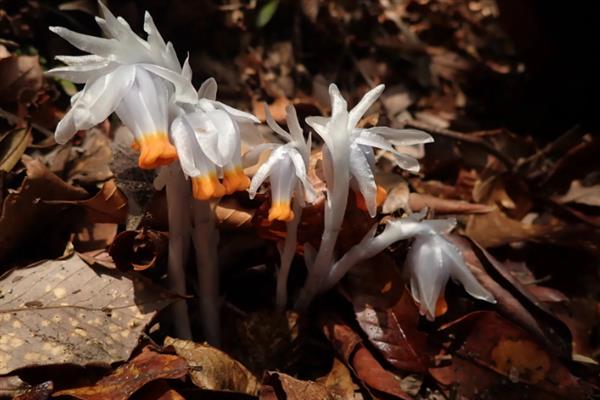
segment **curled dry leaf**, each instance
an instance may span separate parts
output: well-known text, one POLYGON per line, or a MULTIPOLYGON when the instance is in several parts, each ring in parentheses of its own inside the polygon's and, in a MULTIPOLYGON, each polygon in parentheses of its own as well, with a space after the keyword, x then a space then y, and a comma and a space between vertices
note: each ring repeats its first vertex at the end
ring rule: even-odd
POLYGON ((15 128, 4 134, 0 134, 0 171, 9 172, 18 163, 31 141, 31 133, 29 128, 15 128))
POLYGON ((361 337, 346 324, 333 315, 323 314, 321 317, 322 328, 325 335, 331 343, 335 350, 355 376, 368 388, 384 393, 397 399, 408 400, 413 398, 405 392, 402 386, 402 378, 385 369, 363 344, 361 337))
POLYGON ((174 296, 137 275, 128 276, 116 271, 88 265, 76 255, 63 260, 50 261, 24 268, 15 269, 5 274, 0 281, 0 293, 2 297, 0 308, 0 374, 6 374, 23 367, 66 363, 84 366, 89 365, 106 365, 128 359, 145 327, 160 310, 174 301, 174 296))
POLYGON ((62 255, 67 238, 63 233, 65 225, 74 224, 78 218, 71 206, 47 204, 43 201, 64 200, 80 200, 88 197, 88 193, 83 189, 67 184, 47 169, 41 161, 24 156, 23 161, 26 167, 27 176, 18 190, 8 195, 4 200, 0 220, 0 260, 4 260, 21 245, 36 243, 37 248, 43 248, 62 255), (56 243, 62 240, 62 248, 56 243), (58 250, 50 247, 57 244, 58 250))
POLYGON ((230 199, 219 202, 215 209, 215 213, 216 223, 222 228, 235 230, 247 228, 252 228, 252 220, 255 211, 250 209, 245 209, 236 201, 230 199))
POLYGON ((329 373, 324 378, 317 380, 321 383, 331 392, 332 392, 336 400, 356 400, 356 393, 358 390, 358 386, 353 382, 351 372, 345 365, 345 364, 336 358, 334 358, 332 367, 329 373))
POLYGON ((59 396, 68 395, 83 400, 103 400, 107 399, 118 400, 126 400, 144 385, 158 379, 176 379, 184 377, 188 371, 188 365, 180 356, 159 353, 147 346, 143 348, 140 354, 127 363, 119 367, 113 372, 107 376, 101 379, 94 385, 90 386, 64 390, 54 393, 54 396, 59 396))
POLYGON ((590 395, 591 387, 573 376, 559 361, 556 357, 525 331, 493 312, 480 312, 472 314, 451 328, 455 338, 467 337, 462 342, 449 344, 449 348, 458 348, 449 366, 429 369, 432 376, 443 385, 452 385, 459 382, 456 388, 458 394, 470 398, 494 397, 494 393, 502 393, 506 398, 567 399, 583 399, 590 395), (468 331, 465 333, 455 333, 455 329, 468 331))
POLYGON ((118 234, 109 248, 109 253, 118 268, 124 271, 131 269, 138 271, 142 271, 154 267, 159 260, 166 257, 168 249, 168 236, 166 233, 152 230, 141 230, 139 231, 124 231, 118 234))
POLYGON ((215 391, 230 391, 243 393, 251 395, 256 395, 259 388, 259 384, 255 376, 240 363, 229 356, 225 353, 213 347, 206 344, 201 344, 190 341, 171 338, 167 337, 163 345, 173 347, 177 355, 185 359, 191 370, 190 375, 193 383, 200 388, 215 391))
POLYGON ((333 400, 334 398, 330 391, 324 385, 310 381, 302 381, 280 372, 269 371, 265 375, 263 387, 261 389, 259 397, 260 400, 333 400))
POLYGON ((363 263, 357 265, 348 272, 344 286, 348 298, 352 303, 357 320, 362 329, 371 343, 391 365, 403 371, 418 372, 425 372, 428 366, 431 351, 428 347, 426 334, 418 330, 420 315, 411 295, 405 289, 405 283, 401 278, 392 259, 387 254, 381 254, 363 263))

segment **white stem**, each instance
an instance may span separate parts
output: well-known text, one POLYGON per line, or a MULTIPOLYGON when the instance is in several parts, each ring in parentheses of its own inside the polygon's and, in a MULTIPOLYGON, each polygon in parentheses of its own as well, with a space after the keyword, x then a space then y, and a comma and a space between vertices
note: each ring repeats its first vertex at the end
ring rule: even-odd
MULTIPOLYGON (((185 178, 178 162, 174 162, 168 167, 167 172, 169 178, 166 182, 166 190, 169 226, 168 278, 169 287, 174 292, 180 295, 186 295, 185 268, 190 246, 189 238, 191 219, 189 201, 191 195, 188 183, 185 178)), ((187 305, 185 300, 181 300, 172 305, 174 317, 175 331, 176 336, 183 339, 191 339, 192 335, 187 305)))
POLYGON ((194 229, 192 237, 196 255, 196 265, 198 273, 199 289, 199 298, 201 319, 203 324, 205 338, 212 346, 219 346, 220 342, 220 322, 219 313, 220 309, 219 286, 219 269, 217 257, 218 236, 218 232, 215 227, 214 214, 209 201, 203 201, 193 200, 192 209, 194 221, 194 229))
POLYGON ((293 204, 294 219, 286 224, 287 232, 283 247, 280 253, 280 267, 277 275, 276 298, 276 307, 279 312, 284 311, 287 301, 287 283, 290 269, 295 253, 297 242, 297 234, 298 226, 301 220, 302 208, 298 205, 298 201, 294 201, 293 204))

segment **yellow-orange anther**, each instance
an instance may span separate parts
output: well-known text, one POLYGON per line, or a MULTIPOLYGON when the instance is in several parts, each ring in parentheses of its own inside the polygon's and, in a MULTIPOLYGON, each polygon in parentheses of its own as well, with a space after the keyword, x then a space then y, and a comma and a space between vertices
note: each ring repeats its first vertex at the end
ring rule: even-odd
POLYGON ((167 133, 163 132, 156 132, 142 135, 137 141, 132 144, 132 147, 137 150, 140 150, 140 154, 138 162, 139 167, 145 169, 151 169, 168 164, 177 159, 177 153, 175 148, 169 141, 167 133))
POLYGON ((250 185, 250 180, 243 172, 242 168, 239 166, 229 170, 225 169, 224 171, 223 184, 225 188, 226 194, 231 194, 237 191, 242 191, 247 189, 250 185))
POLYGON ((192 184, 193 195, 195 199, 200 200, 208 200, 221 197, 226 194, 225 188, 219 181, 215 174, 210 174, 191 178, 192 184))
POLYGON ((294 217, 294 213, 290 207, 290 201, 280 201, 278 202, 274 202, 271 206, 268 217, 268 221, 278 220, 282 221, 287 222, 291 221, 294 217))

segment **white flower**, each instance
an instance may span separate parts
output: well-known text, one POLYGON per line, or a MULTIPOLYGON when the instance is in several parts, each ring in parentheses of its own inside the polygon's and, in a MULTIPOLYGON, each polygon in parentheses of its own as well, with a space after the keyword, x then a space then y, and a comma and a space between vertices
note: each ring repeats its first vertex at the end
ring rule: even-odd
POLYGON ((414 299, 419 303, 421 313, 426 315, 428 319, 434 320, 438 298, 444 290, 449 278, 461 283, 469 294, 477 299, 495 303, 495 298, 476 279, 467 266, 459 249, 443 236, 452 231, 456 225, 456 219, 438 219, 418 221, 425 213, 406 218, 387 221, 383 232, 375 237, 375 227, 356 245, 341 258, 333 267, 328 278, 328 287, 332 286, 353 266, 359 262, 370 258, 384 250, 390 245, 398 241, 415 238, 406 256, 405 267, 410 278, 411 291, 414 299))
POLYGON ((216 101, 217 85, 215 79, 209 78, 202 85, 198 92, 199 100, 194 105, 183 104, 178 108, 179 115, 171 125, 171 132, 174 144, 177 150, 182 168, 186 176, 191 177, 194 197, 199 200, 207 200, 247 189, 250 183, 249 179, 243 172, 241 161, 241 141, 240 132, 246 124, 259 123, 258 119, 251 114, 236 109, 216 101), (222 174, 223 182, 218 181, 222 174))
MULTIPOLYGON (((323 155, 328 157, 340 152, 349 152, 348 163, 352 184, 363 196, 366 208, 371 216, 375 216, 377 207, 385 198, 385 191, 376 185, 374 174, 374 168, 375 160, 373 148, 379 148, 391 153, 399 167, 410 172, 419 172, 419 164, 417 160, 398 151, 393 145, 412 145, 432 142, 433 138, 425 132, 413 129, 393 129, 388 127, 358 128, 357 125, 364 114, 374 103, 384 90, 385 85, 379 85, 365 94, 358 104, 348 112, 346 131, 349 136, 346 142, 338 141, 340 145, 335 144, 332 135, 342 135, 345 130, 336 128, 335 133, 331 126, 331 119, 324 117, 307 117, 307 122, 325 141, 328 153, 323 155)), ((336 87, 333 83, 330 87, 330 95, 332 99, 332 104, 347 104, 336 87)))
POLYGON ((268 149, 274 149, 265 163, 262 164, 252 179, 249 191, 250 197, 254 198, 259 187, 268 177, 271 185, 272 202, 268 217, 269 221, 277 220, 289 222, 294 218, 294 213, 290 206, 293 192, 295 191, 299 204, 304 205, 305 200, 310 203, 314 202, 316 195, 314 190, 307 177, 307 168, 309 160, 311 145, 311 138, 305 141, 297 116, 295 108, 291 104, 286 108, 287 116, 287 123, 289 132, 287 132, 275 122, 267 106, 264 107, 268 126, 284 140, 286 144, 268 143, 257 146, 245 155, 245 159, 250 163, 256 159, 264 151, 268 149))
POLYGON ((143 168, 151 168, 169 163, 177 157, 175 149, 169 142, 168 131, 168 104, 174 101, 196 102, 197 95, 191 83, 191 71, 187 62, 181 67, 171 43, 165 43, 149 14, 145 15, 144 29, 148 35, 147 40, 143 40, 133 32, 125 20, 115 17, 103 4, 99 2, 104 18, 95 18, 107 38, 90 36, 74 32, 62 27, 53 27, 49 29, 82 50, 92 55, 56 57, 68 65, 47 71, 50 75, 85 84, 83 89, 71 98, 71 108, 57 126, 55 134, 57 143, 65 143, 79 130, 88 129, 103 121, 114 111, 133 133, 135 138, 134 145, 141 150, 139 165, 143 168))

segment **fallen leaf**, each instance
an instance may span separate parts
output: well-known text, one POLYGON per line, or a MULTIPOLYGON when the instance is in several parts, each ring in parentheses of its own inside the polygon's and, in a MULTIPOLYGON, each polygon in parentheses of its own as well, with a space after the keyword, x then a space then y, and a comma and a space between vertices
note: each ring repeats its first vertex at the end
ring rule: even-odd
POLYGON ((0 171, 10 172, 21 158, 31 141, 31 133, 29 129, 25 128, 16 128, 0 136, 0 171))
MULTIPOLYGON (((518 397, 547 398, 583 399, 590 395, 592 388, 572 375, 559 361, 555 356, 542 346, 530 335, 522 329, 493 312, 474 313, 469 320, 463 321, 462 327, 468 330, 466 337, 460 345, 452 344, 458 348, 449 366, 429 369, 431 373, 442 385, 450 385, 459 382, 458 393, 469 398, 473 396, 489 396, 495 393, 507 393, 501 387, 519 383, 522 391, 518 397), (455 360, 463 361, 455 364, 455 360), (495 373, 489 376, 489 371, 495 373)), ((454 333, 454 337, 465 337, 460 333, 454 333)), ((460 331, 461 324, 452 327, 460 331)))
POLYGON ((19 378, 19 376, 14 375, 10 376, 0 376, 0 398, 7 397, 11 397, 11 398, 24 392, 31 388, 31 385, 30 385, 19 378))
POLYGON ((410 193, 408 203, 411 210, 416 212, 426 208, 428 208, 436 214, 484 214, 489 213, 496 209, 496 207, 491 205, 470 203, 466 201, 440 198, 425 194, 414 193, 410 193))
POLYGON ((44 400, 48 399, 54 390, 54 385, 52 381, 47 381, 36 385, 32 387, 25 392, 14 397, 13 400, 44 400))
POLYGON ((338 318, 332 315, 323 314, 321 317, 322 328, 325 335, 331 343, 338 354, 344 361, 347 366, 352 370, 354 375, 367 387, 391 396, 394 398, 408 400, 413 398, 402 389, 402 378, 384 368, 379 362, 369 351, 364 345, 360 336, 338 318))
POLYGON ((0 83, 0 103, 10 103, 17 102, 27 104, 33 102, 37 97, 43 86, 43 71, 40 65, 38 56, 22 56, 10 55, 12 56, 0 59, 0 75, 2 79, 0 83))
POLYGON ((103 182, 113 177, 113 173, 111 170, 113 159, 113 152, 111 148, 111 140, 99 126, 86 131, 83 141, 80 147, 76 148, 79 152, 77 157, 72 160, 65 172, 69 182, 77 181, 94 184, 98 182, 103 182))
POLYGON ((600 185, 583 186, 581 182, 577 180, 573 180, 569 189, 564 195, 555 197, 554 200, 562 204, 574 202, 572 203, 584 204, 584 205, 600 207, 600 185))
POLYGON ((166 380, 161 380, 152 381, 136 392, 135 397, 136 400, 185 400, 185 398, 175 390, 170 387, 166 380))
POLYGON ((6 374, 23 367, 55 364, 96 365, 106 366, 112 363, 128 359, 142 332, 158 311, 175 301, 175 297, 138 275, 125 275, 116 270, 108 270, 101 267, 89 266, 76 255, 63 260, 49 261, 28 267, 11 270, 0 279, 0 292, 3 300, 0 309, 0 374, 6 374))
POLYGON ((184 377, 188 372, 188 366, 183 358, 173 355, 159 353, 146 346, 140 354, 127 363, 119 367, 109 375, 99 380, 95 385, 91 386, 62 390, 53 394, 53 396, 61 396, 68 395, 83 400, 102 400, 106 399, 119 400, 126 400, 144 385, 158 379, 176 379, 184 377))
POLYGON ((159 260, 163 259, 167 256, 168 248, 168 237, 167 233, 150 230, 143 230, 139 231, 124 231, 118 234, 109 248, 108 251, 118 268, 124 271, 131 269, 138 271, 142 271, 154 267, 159 260))
POLYGON ((315 382, 299 380, 283 373, 270 371, 265 374, 264 383, 259 395, 259 400, 333 400, 334 398, 329 390, 325 386, 315 382))
POLYGON ((336 400, 355 400, 357 391, 359 390, 358 386, 353 382, 351 372, 345 365, 345 364, 336 358, 334 358, 332 367, 329 373, 323 378, 318 380, 318 382, 324 385, 334 396, 336 400))
POLYGON ((414 372, 425 372, 429 364, 429 357, 432 351, 428 347, 426 334, 418 330, 420 315, 411 295, 405 289, 405 282, 401 277, 392 259, 386 254, 380 254, 367 261, 352 268, 347 274, 343 286, 347 295, 353 306, 357 321, 370 342, 382 355, 389 363, 400 370, 414 372))
POLYGON ((23 161, 27 169, 27 176, 18 190, 10 194, 4 199, 0 221, 0 261, 5 259, 14 251, 20 247, 32 243, 36 243, 36 250, 44 249, 48 252, 57 252, 51 246, 62 240, 63 244, 56 255, 61 255, 68 237, 64 234, 65 226, 76 223, 74 214, 71 206, 46 204, 43 200, 79 200, 88 197, 88 193, 83 189, 67 184, 47 169, 41 161, 24 156, 23 161))
POLYGON ((225 229, 237 230, 247 228, 252 228, 252 220, 255 211, 251 209, 245 209, 238 203, 233 200, 229 199, 220 202, 215 208, 215 219, 220 228, 225 229))
POLYGON ((176 354, 186 360, 191 370, 190 375, 193 383, 200 388, 209 390, 220 391, 230 391, 244 393, 251 395, 256 395, 259 388, 259 384, 254 375, 240 363, 229 356, 225 353, 209 345, 196 343, 190 341, 171 338, 167 337, 164 342, 164 346, 172 346, 175 350, 176 354))

